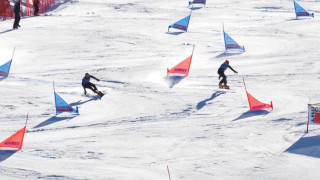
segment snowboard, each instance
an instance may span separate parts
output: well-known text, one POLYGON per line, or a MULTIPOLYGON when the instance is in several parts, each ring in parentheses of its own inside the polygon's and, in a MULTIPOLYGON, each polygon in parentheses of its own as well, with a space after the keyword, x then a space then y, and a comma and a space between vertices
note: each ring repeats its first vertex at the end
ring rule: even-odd
POLYGON ((229 85, 228 87, 220 86, 219 86, 220 89, 230 89, 229 85))
POLYGON ((100 91, 95 92, 94 94, 86 93, 88 94, 83 94, 83 96, 90 97, 97 97, 97 96, 101 99, 105 94, 100 91))
POLYGON ((100 96, 100 100, 105 94, 100 91, 99 90, 97 94, 100 96))

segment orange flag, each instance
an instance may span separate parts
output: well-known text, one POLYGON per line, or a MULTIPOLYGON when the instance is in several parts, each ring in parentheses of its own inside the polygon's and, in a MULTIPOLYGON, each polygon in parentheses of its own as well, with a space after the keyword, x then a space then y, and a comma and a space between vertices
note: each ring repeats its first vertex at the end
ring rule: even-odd
POLYGON ((181 74, 187 76, 188 76, 191 64, 193 53, 194 47, 193 45, 192 55, 187 58, 171 69, 167 69, 167 75, 172 74, 181 74))
POLYGON ((21 149, 22 147, 24 137, 26 126, 14 134, 13 135, 2 142, 0 143, 0 147, 14 148, 21 149))
MULTIPOLYGON (((25 131, 26 129, 26 124, 24 127, 14 134, 5 140, 0 143, 0 149, 1 147, 6 148, 14 148, 21 149, 22 147, 25 131)), ((28 120, 28 115, 27 118, 28 120)), ((26 122, 27 124, 27 119, 26 122)))
POLYGON ((271 100, 271 104, 266 104, 261 102, 256 99, 248 92, 246 92, 247 94, 248 99, 251 112, 252 111, 257 110, 261 110, 271 108, 273 108, 272 102, 271 100))
POLYGON ((269 104, 263 103, 256 99, 247 91, 246 86, 244 81, 244 77, 243 80, 247 96, 250 108, 250 111, 261 110, 271 108, 273 109, 273 105, 271 100, 271 104, 269 104))

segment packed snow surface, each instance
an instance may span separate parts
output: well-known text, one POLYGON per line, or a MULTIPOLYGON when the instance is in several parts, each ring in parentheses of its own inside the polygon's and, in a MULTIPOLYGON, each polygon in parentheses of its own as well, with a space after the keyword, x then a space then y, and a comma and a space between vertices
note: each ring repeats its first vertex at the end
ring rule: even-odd
POLYGON ((23 127, 28 112, 29 118, 22 151, 0 151, 0 179, 132 179, 159 180, 168 179, 167 166, 169 167, 172 179, 204 180, 221 179, 319 179, 320 147, 320 126, 310 125, 308 134, 305 133, 307 118, 307 103, 320 103, 320 50, 320 11, 319 0, 296 1, 307 10, 315 14, 315 18, 295 19, 293 2, 289 0, 229 0, 219 1, 207 0, 207 6, 193 7, 188 33, 167 32, 169 25, 191 14, 187 0, 72 0, 62 1, 47 12, 48 16, 21 18, 20 29, 12 31, 13 20, 0 22, 0 65, 11 59, 13 49, 16 48, 9 78, 0 81, 0 142, 23 127), (189 76, 184 78, 166 77, 166 69, 174 66, 190 55, 194 44, 195 48, 189 76), (56 116, 52 84, 53 80, 58 94, 73 107, 78 106, 80 115, 72 116, 66 113, 56 116), (273 102, 274 110, 250 112, 243 82, 244 77, 249 93, 259 100, 266 103, 273 102), (101 100, 91 92, 84 96, 81 81, 86 71, 102 81, 91 80, 105 95, 101 100), (238 75, 227 69, 229 90, 219 90, 217 69, 227 58, 238 75), (224 49, 222 22, 226 32, 247 50, 243 53, 226 53, 224 49))

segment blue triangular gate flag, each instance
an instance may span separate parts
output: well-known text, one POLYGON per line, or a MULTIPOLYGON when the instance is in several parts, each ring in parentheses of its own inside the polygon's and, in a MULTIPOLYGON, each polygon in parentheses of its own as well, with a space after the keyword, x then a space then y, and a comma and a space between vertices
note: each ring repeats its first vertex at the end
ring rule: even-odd
POLYGON ((244 46, 241 46, 232 38, 225 32, 224 32, 225 48, 226 50, 233 49, 238 49, 244 51, 244 49, 245 51, 244 46))
POLYGON ((191 15, 188 16, 176 22, 168 27, 168 29, 171 28, 173 28, 181 30, 187 32, 190 19, 191 15))
POLYGON ((0 67, 0 80, 4 79, 8 77, 12 61, 11 59, 10 61, 9 61, 1 66, 0 67))
POLYGON ((304 17, 302 16, 307 17, 305 16, 310 17, 314 17, 314 15, 312 12, 311 14, 309 13, 302 7, 297 3, 294 1, 293 0, 295 9, 296 17, 296 18, 300 17, 304 17))
POLYGON ((54 91, 55 98, 56 114, 57 114, 65 112, 69 112, 73 114, 79 114, 78 109, 78 107, 75 108, 77 109, 74 109, 67 103, 55 92, 54 91))

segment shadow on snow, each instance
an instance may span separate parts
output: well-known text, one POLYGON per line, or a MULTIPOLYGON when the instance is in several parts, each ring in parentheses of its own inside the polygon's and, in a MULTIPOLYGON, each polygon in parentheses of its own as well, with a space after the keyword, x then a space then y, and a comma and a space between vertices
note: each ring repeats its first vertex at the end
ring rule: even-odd
POLYGON ((170 88, 172 88, 186 77, 187 76, 167 76, 166 75, 165 80, 168 84, 170 88))
POLYGON ((92 98, 85 101, 80 100, 76 102, 68 104, 73 107, 74 106, 78 106, 89 102, 92 101, 100 100, 100 97, 98 96, 93 96, 92 98))
MULTIPOLYGON (((65 0, 61 1, 57 1, 59 2, 54 4, 46 11, 44 12, 52 11, 56 9, 60 6, 70 1, 68 0, 65 0)), ((72 1, 71 3, 73 3, 72 1)))
POLYGON ((204 8, 202 7, 192 7, 188 9, 195 11, 196 10, 198 10, 204 8))
POLYGON ((286 150, 284 151, 287 152, 302 155, 318 158, 320 158, 320 136, 314 136, 310 137, 302 137, 290 147, 286 150))
POLYGON ((251 117, 258 116, 264 116, 270 113, 269 111, 265 110, 258 110, 254 111, 248 111, 244 113, 237 118, 232 121, 235 121, 251 117))
POLYGON ((176 35, 177 36, 186 32, 167 32, 166 34, 172 35, 176 35))
MULTIPOLYGON (((77 114, 71 114, 68 116, 58 116, 56 115, 42 122, 34 127, 32 128, 38 128, 42 127, 47 126, 54 123, 65 120, 70 120, 77 116, 77 114)), ((80 100, 76 102, 69 104, 71 106, 76 106, 87 103, 91 101, 95 101, 100 99, 100 97, 99 96, 96 96, 92 97, 92 98, 85 101, 80 100)))
POLYGON ((33 130, 34 128, 38 128, 42 127, 47 126, 54 123, 65 120, 70 120, 74 118, 75 117, 76 117, 74 114, 73 116, 69 116, 63 117, 54 116, 42 122, 34 127, 33 126, 33 130))
POLYGON ((216 56, 216 58, 220 58, 233 56, 242 54, 244 52, 237 52, 239 51, 235 52, 228 52, 226 51, 216 56))
POLYGON ((197 104, 196 109, 199 110, 203 108, 205 105, 206 107, 207 102, 212 100, 221 95, 227 93, 224 91, 217 91, 213 93, 211 97, 206 99, 202 101, 197 104))
POLYGON ((13 31, 15 29, 10 29, 0 32, 0 34, 2 34, 13 31))
POLYGON ((7 159, 17 152, 19 151, 17 150, 0 150, 0 162, 1 162, 7 159))

